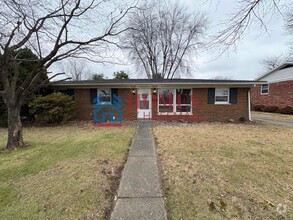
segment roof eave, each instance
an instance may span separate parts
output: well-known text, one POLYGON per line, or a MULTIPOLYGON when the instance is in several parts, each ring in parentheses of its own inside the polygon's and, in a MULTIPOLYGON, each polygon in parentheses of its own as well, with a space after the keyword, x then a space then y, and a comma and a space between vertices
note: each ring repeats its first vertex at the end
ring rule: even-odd
POLYGON ((207 88, 213 86, 232 86, 245 88, 246 87, 253 87, 254 85, 267 83, 265 82, 267 81, 254 81, 250 82, 204 82, 192 83, 188 82, 184 83, 183 82, 179 83, 174 82, 174 83, 170 82, 164 83, 124 83, 107 83, 107 82, 92 84, 93 83, 85 84, 52 84, 51 87, 56 88, 85 88, 102 87, 123 88, 142 88, 140 87, 147 88, 145 87, 151 88, 156 87, 154 88, 161 87, 182 87, 203 88, 207 88))

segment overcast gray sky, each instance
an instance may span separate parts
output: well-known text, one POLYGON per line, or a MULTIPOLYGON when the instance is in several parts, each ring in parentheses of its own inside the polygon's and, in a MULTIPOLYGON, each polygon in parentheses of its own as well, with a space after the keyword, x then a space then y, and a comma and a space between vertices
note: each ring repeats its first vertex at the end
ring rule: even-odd
MULTIPOLYGON (((212 78, 216 76, 223 76, 232 77, 232 79, 254 79, 258 75, 264 73, 263 67, 260 62, 260 60, 270 56, 286 55, 289 50, 289 44, 290 36, 286 32, 283 19, 278 15, 266 20, 266 22, 269 33, 260 33, 259 27, 252 27, 243 37, 235 49, 231 48, 231 50, 223 54, 218 58, 219 54, 213 53, 210 51, 201 52, 194 58, 196 66, 192 72, 191 78, 212 78)), ((190 11, 199 11, 207 14, 209 21, 208 34, 212 34, 216 29, 215 26, 229 17, 229 16, 235 9, 237 1, 225 0, 181 0, 182 4, 186 5, 190 11)), ((115 71, 124 70, 128 72, 132 78, 138 78, 138 75, 134 66, 130 64, 126 65, 108 65, 104 66, 100 64, 88 64, 91 72, 96 73, 104 73, 108 78, 112 78, 115 71)), ((127 60, 127 56, 119 52, 118 56, 126 61, 127 60)))
MULTIPOLYGON (((290 36, 286 33, 284 21, 280 16, 275 15, 275 16, 266 18, 266 22, 269 34, 260 32, 259 27, 252 27, 239 43, 236 50, 231 50, 227 53, 223 54, 219 59, 216 59, 217 54, 206 53, 198 55, 198 70, 194 72, 193 76, 196 78, 211 78, 219 75, 232 77, 234 79, 253 79, 258 75, 264 72, 263 67, 260 62, 260 60, 270 56, 286 55, 289 50, 289 44, 290 36)), ((199 1, 195 4, 193 0, 183 0, 192 10, 198 10, 206 12, 208 14, 208 18, 212 21, 212 27, 229 18, 229 14, 233 13, 237 5, 235 4, 239 1, 223 0, 216 1, 218 0, 211 1, 203 0, 199 1)))

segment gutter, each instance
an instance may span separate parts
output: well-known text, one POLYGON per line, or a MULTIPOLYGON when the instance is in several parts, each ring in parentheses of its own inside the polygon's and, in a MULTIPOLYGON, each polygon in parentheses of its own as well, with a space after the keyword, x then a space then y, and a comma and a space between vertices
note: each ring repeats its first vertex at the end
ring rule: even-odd
POLYGON ((248 107, 249 121, 252 121, 251 114, 251 92, 252 91, 248 90, 248 107))
POLYGON ((63 87, 61 88, 88 88, 99 87, 107 87, 111 86, 113 88, 155 88, 153 87, 158 88, 158 87, 163 88, 174 87, 178 87, 185 86, 183 87, 204 88, 208 88, 212 86, 227 86, 248 87, 252 87, 255 85, 259 84, 263 84, 267 81, 257 81, 252 82, 232 82, 228 83, 222 82, 217 83, 213 82, 206 82, 190 83, 179 82, 157 83, 148 83, 150 82, 142 83, 113 83, 109 82, 97 83, 96 84, 92 83, 82 84, 83 83, 77 84, 71 84, 63 83, 65 84, 60 83, 56 84, 53 83, 49 86, 57 88, 63 87))

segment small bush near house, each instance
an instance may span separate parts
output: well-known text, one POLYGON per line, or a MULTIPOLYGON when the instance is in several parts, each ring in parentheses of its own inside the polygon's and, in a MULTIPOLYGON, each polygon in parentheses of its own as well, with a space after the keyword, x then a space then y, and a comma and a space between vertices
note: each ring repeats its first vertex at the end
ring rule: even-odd
POLYGON ((41 96, 33 100, 30 104, 30 111, 33 115, 35 119, 36 122, 40 124, 53 123, 63 123, 67 121, 72 118, 73 114, 73 105, 74 103, 73 98, 67 95, 59 93, 53 93, 46 96, 41 97, 41 96))
POLYGON ((263 110, 265 112, 270 112, 275 113, 279 112, 279 108, 276 106, 265 106, 263 110))
POLYGON ((254 110, 257 111, 264 111, 265 106, 263 105, 255 105, 254 110))
POLYGON ((243 117, 240 117, 239 120, 239 122, 243 123, 247 120, 243 117))
POLYGON ((289 106, 287 106, 285 107, 280 109, 280 113, 285 114, 293 114, 293 108, 289 106))
POLYGON ((276 106, 271 106, 259 105, 255 105, 254 109, 255 111, 268 112, 274 113, 289 114, 293 114, 293 108, 289 106, 287 106, 283 108, 279 108, 276 106))

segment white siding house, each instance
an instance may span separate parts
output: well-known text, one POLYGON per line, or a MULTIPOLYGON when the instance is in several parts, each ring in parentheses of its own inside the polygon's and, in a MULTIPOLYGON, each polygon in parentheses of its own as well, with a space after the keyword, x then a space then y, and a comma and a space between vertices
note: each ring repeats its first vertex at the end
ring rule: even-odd
POLYGON ((257 78, 255 79, 258 81, 266 81, 269 83, 273 83, 280 82, 284 81, 293 80, 293 63, 285 63, 257 78))

